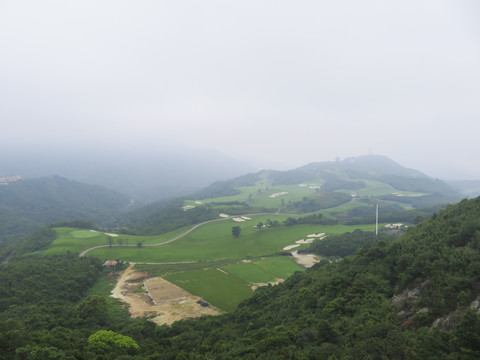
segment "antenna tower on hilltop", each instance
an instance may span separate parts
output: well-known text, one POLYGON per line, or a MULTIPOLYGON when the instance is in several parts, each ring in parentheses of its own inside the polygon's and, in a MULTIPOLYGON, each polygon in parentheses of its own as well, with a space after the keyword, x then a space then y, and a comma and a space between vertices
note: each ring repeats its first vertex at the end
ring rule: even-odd
POLYGON ((376 205, 376 237, 378 237, 378 202, 376 205))

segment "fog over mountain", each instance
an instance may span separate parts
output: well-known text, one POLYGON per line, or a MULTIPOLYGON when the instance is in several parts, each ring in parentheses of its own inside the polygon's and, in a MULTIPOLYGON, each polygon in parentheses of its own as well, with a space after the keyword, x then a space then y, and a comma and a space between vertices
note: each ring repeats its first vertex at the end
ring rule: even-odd
MULTIPOLYGON (((197 165, 198 149, 212 149, 260 168, 292 169, 309 162, 326 161, 369 153, 386 155, 407 167, 421 170, 430 176, 455 179, 480 178, 477 156, 480 152, 479 132, 480 64, 480 2, 472 0, 445 1, 425 0, 388 1, 368 0, 277 2, 239 1, 133 1, 129 0, 83 1, 59 1, 6 0, 0 2, 0 46, 5 56, 0 57, 0 109, 2 157, 13 158, 22 147, 39 154, 51 154, 44 148, 53 148, 62 155, 81 151, 109 166, 110 158, 101 153, 121 149, 116 157, 126 159, 129 152, 142 152, 145 143, 160 145, 162 155, 168 152, 168 145, 193 149, 188 156, 197 165)), ((209 161, 213 167, 226 169, 227 165, 209 161)), ((143 177, 161 176, 147 173, 143 177)), ((183 184, 181 178, 171 182, 183 184)))
POLYGON ((0 175, 18 174, 28 178, 55 175, 61 176, 90 184, 102 185, 121 192, 137 200, 144 201, 151 201, 159 198, 177 196, 191 192, 218 180, 222 180, 241 175, 254 169, 250 164, 233 158, 216 151, 201 149, 194 150, 162 145, 146 146, 140 149, 136 148, 123 147, 113 144, 105 144, 105 148, 87 144, 82 148, 58 148, 54 146, 36 149, 35 148, 17 149, 8 156, 0 158, 0 175))

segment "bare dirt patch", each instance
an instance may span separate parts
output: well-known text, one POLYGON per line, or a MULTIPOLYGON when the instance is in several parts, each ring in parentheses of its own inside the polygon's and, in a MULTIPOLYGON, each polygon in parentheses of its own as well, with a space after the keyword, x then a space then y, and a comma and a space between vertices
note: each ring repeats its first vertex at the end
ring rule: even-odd
POLYGON ((156 302, 159 303, 163 300, 167 302, 156 305, 149 296, 147 292, 135 292, 148 276, 148 273, 141 271, 135 271, 132 263, 119 278, 111 296, 120 299, 129 305, 129 311, 132 317, 147 317, 158 325, 165 324, 169 325, 178 320, 189 318, 195 318, 204 315, 219 315, 221 311, 213 307, 203 307, 196 303, 200 298, 189 293, 175 285, 161 278, 154 278, 147 281, 147 286, 156 302))
POLYGON ((144 284, 150 295, 154 303, 158 305, 186 298, 191 295, 187 291, 161 278, 157 277, 148 279, 144 284))
POLYGON ((294 251, 291 253, 294 258, 295 262, 301 266, 308 268, 312 267, 313 265, 321 260, 321 257, 313 254, 299 254, 298 251, 294 251))
POLYGON ((278 285, 279 283, 283 283, 285 280, 281 278, 276 278, 275 281, 274 281, 267 283, 255 283, 251 285, 251 289, 254 291, 259 287, 263 286, 267 286, 269 284, 274 285, 278 285))

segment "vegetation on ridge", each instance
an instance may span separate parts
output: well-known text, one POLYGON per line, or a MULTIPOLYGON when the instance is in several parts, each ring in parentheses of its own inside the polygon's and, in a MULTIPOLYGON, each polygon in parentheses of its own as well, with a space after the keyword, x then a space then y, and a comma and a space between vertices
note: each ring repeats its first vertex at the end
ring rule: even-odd
MULTIPOLYGON (((71 257, 43 258, 28 258, 0 268, 3 281, 0 293, 2 309, 0 328, 1 358, 31 358, 40 352, 57 354, 57 358, 120 358, 124 355, 132 359, 175 359, 179 358, 212 359, 259 358, 270 359, 428 359, 477 359, 480 355, 479 276, 480 255, 480 197, 452 205, 409 231, 399 239, 366 243, 356 254, 335 263, 323 262, 304 272, 297 272, 283 284, 259 288, 253 297, 243 302, 233 314, 177 322, 171 327, 158 327, 145 320, 130 320, 107 311, 102 298, 92 297, 82 300, 76 295, 67 297, 67 303, 59 295, 79 282, 73 279, 84 273, 78 266, 84 264, 96 273, 94 259, 79 259, 71 257), (131 354, 113 346, 110 353, 103 353, 89 345, 89 338, 100 330, 110 330, 134 340, 124 340, 131 346, 131 354), (49 293, 42 303, 51 305, 38 307, 26 317, 23 308, 8 306, 12 294, 24 287, 26 283, 31 284, 30 295, 22 295, 20 306, 29 306, 49 293), (42 273, 35 262, 40 262, 49 269, 56 269, 62 277, 62 281, 38 284, 43 288, 35 291, 37 273, 42 273), (35 274, 27 275, 23 282, 8 281, 19 266, 36 268, 35 274), (103 314, 95 317, 77 317, 80 313, 103 314), (56 259, 62 259, 64 265, 60 266, 56 259), (71 304, 71 300, 79 302, 77 307, 71 304)), ((81 282, 83 290, 92 282, 81 282)), ((98 276, 93 273, 85 279, 98 276)))

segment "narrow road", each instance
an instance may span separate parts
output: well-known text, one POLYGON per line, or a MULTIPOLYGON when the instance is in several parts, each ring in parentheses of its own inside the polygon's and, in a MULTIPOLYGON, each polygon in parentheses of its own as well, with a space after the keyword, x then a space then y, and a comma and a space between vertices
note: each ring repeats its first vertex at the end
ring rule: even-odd
MULTIPOLYGON (((275 213, 254 213, 250 214, 240 215, 231 216, 227 218, 215 219, 206 221, 195 225, 191 228, 179 235, 173 238, 163 242, 154 244, 147 244, 142 246, 146 247, 159 246, 167 244, 175 241, 181 238, 200 227, 208 223, 226 220, 230 219, 237 216, 244 216, 267 215, 273 215, 277 214, 281 215, 292 216, 308 215, 318 212, 316 211, 310 213, 300 214, 279 214, 280 209, 275 213)), ((118 244, 114 244, 110 245, 106 244, 107 245, 100 245, 89 248, 80 253, 79 256, 82 257, 86 255, 89 252, 95 249, 114 246, 122 246, 118 244)), ((132 247, 136 247, 138 245, 122 245, 123 247, 128 246, 132 247)), ((355 197, 353 197, 348 203, 355 201, 355 197)), ((329 209, 337 207, 337 206, 330 208, 329 209)), ((339 206, 344 205, 343 203, 339 206)), ((327 209, 321 209, 324 210, 329 210, 327 209)))
MULTIPOLYGON (((200 226, 204 225, 208 223, 226 220, 230 218, 229 216, 229 218, 225 218, 209 220, 195 225, 181 234, 173 238, 163 242, 154 244, 149 244, 143 245, 144 247, 159 246, 167 244, 175 241, 179 239, 200 227, 200 226)), ((113 246, 121 246, 118 244, 114 244, 110 245, 106 244, 107 245, 100 245, 89 248, 80 253, 79 256, 82 257, 86 255, 89 252, 95 249, 113 246)), ((122 247, 128 246, 132 247, 136 247, 138 245, 122 245, 122 247)))
POLYGON ((133 265, 134 267, 135 263, 130 263, 129 267, 126 269, 117 281, 117 283, 115 287, 112 291, 112 297, 120 299, 128 303, 130 303, 129 302, 125 296, 121 293, 121 291, 128 276, 133 270, 133 265))

